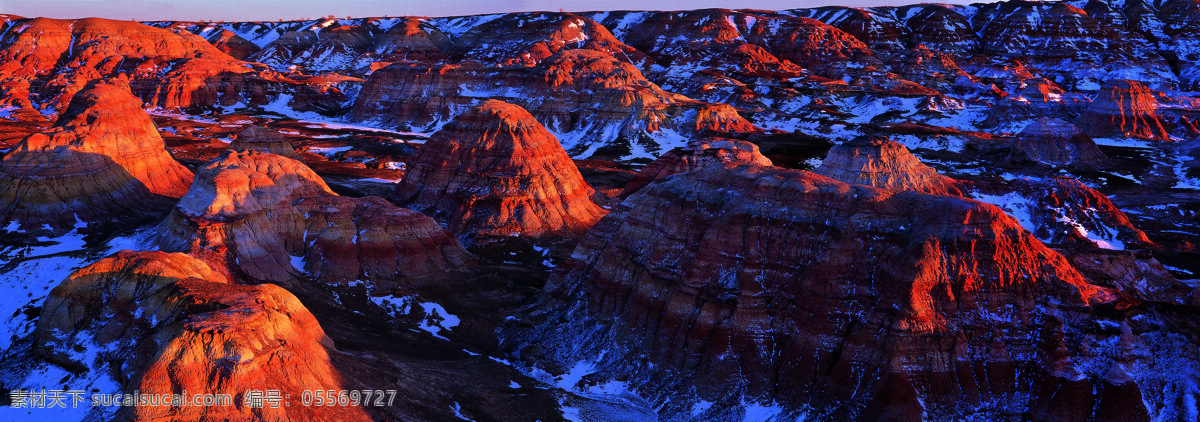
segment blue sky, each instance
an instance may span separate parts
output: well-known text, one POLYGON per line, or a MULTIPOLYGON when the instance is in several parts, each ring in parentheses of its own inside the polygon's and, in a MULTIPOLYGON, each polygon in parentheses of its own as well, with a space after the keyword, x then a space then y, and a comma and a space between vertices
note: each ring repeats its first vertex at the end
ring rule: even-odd
MULTIPOLYGON (((917 3, 921 1, 903 0, 660 0, 649 2, 644 0, 358 0, 0 0, 0 12, 30 17, 39 16, 62 18, 100 17, 116 19, 159 20, 268 20, 314 18, 328 15, 345 16, 445 16, 518 11, 559 10, 571 11, 645 9, 669 10, 717 7, 730 8, 751 8, 772 10, 837 5, 863 7, 917 3)), ((971 3, 963 0, 942 0, 937 3, 971 3)))

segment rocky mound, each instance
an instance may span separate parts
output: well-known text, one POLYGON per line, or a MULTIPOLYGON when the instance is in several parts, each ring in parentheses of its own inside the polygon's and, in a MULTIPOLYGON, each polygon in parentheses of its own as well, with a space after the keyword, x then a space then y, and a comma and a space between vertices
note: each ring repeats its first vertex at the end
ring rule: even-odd
POLYGON ((879 134, 859 137, 830 149, 829 153, 815 172, 846 183, 862 184, 882 189, 901 191, 908 190, 943 195, 960 195, 961 191, 956 185, 956 181, 940 174, 935 170, 925 165, 905 147, 879 134))
POLYGON ((359 75, 376 57, 371 53, 382 30, 377 24, 341 24, 337 21, 324 20, 314 26, 284 33, 276 40, 264 46, 262 50, 251 56, 250 60, 263 63, 279 69, 295 66, 311 71, 336 71, 341 73, 359 75))
POLYGON ((504 98, 526 109, 559 138, 572 155, 589 157, 598 153, 616 156, 646 156, 671 147, 672 132, 687 136, 702 130, 739 129, 758 130, 730 108, 722 108, 723 118, 704 120, 712 114, 703 112, 709 105, 664 90, 647 80, 636 67, 603 52, 587 49, 562 50, 533 67, 489 68, 470 63, 439 65, 396 64, 375 71, 363 86, 349 117, 354 121, 421 131, 435 131, 459 113, 489 98, 504 98))
POLYGON ((133 93, 145 103, 162 108, 179 109, 208 108, 238 104, 259 106, 277 101, 283 96, 303 98, 290 106, 300 111, 317 111, 316 103, 327 109, 339 109, 347 99, 343 91, 333 86, 350 79, 345 77, 334 83, 318 80, 286 77, 260 64, 243 62, 230 56, 203 38, 176 27, 163 29, 132 22, 94 18, 71 20, 37 18, 14 21, 0 43, 0 105, 39 111, 48 115, 57 114, 65 108, 73 94, 92 80, 116 77, 121 74, 128 75, 133 93))
POLYGON ((900 52, 889 63, 892 71, 904 78, 945 93, 974 93, 983 88, 976 78, 965 71, 955 62, 952 55, 931 49, 924 45, 919 45, 911 50, 900 52))
POLYGON ((806 69, 810 69, 822 76, 840 78, 850 69, 868 66, 881 67, 881 63, 868 46, 853 36, 822 22, 808 18, 768 19, 764 17, 764 21, 755 23, 745 34, 746 41, 762 46, 768 51, 781 59, 788 60, 806 69))
POLYGON ((1023 119, 1042 118, 1054 118, 1071 115, 1077 115, 1091 105, 1087 97, 1079 93, 1068 93, 1056 84, 1046 79, 1039 79, 1021 80, 1014 90, 1014 94, 999 101, 988 112, 988 118, 982 124, 987 127, 998 126, 1004 126, 1023 119))
POLYGON ((1035 120, 1019 133, 1013 142, 1010 159, 1020 161, 1026 160, 1046 164, 1060 166, 1072 165, 1081 166, 1090 166, 1106 161, 1107 157, 1100 151, 1093 140, 1074 125, 1060 119, 1041 118, 1035 120))
POLYGON ((404 61, 417 62, 446 60, 452 44, 449 38, 436 28, 421 19, 411 18, 405 18, 402 22, 395 25, 378 37, 373 52, 381 61, 390 62, 404 61))
POLYGON ((306 273, 326 283, 347 283, 357 280, 368 281, 381 288, 393 288, 407 281, 461 269, 471 258, 455 239, 428 217, 413 211, 397 208, 377 198, 354 199, 337 197, 319 176, 301 162, 276 155, 252 151, 227 151, 199 170, 196 180, 171 214, 159 227, 159 245, 163 250, 188 252, 205 260, 218 269, 230 269, 256 280, 281 282, 306 273))
POLYGON ((885 8, 882 13, 870 9, 830 6, 810 9, 800 9, 789 11, 798 15, 819 20, 851 35, 869 46, 873 52, 883 56, 891 56, 905 49, 904 41, 908 34, 909 29, 901 22, 889 15, 885 8))
POLYGON ((168 218, 158 226, 162 234, 159 240, 161 250, 187 252, 205 260, 218 269, 237 268, 253 279, 277 282, 287 280, 295 271, 290 256, 303 256, 304 217, 292 205, 301 199, 335 195, 318 175, 300 162, 271 154, 249 151, 243 152, 227 151, 199 169, 195 181, 168 218))
POLYGON ((242 286, 233 284, 202 262, 183 254, 124 251, 76 271, 53 290, 43 306, 35 333, 39 342, 38 353, 66 367, 117 373, 123 393, 170 394, 227 394, 238 402, 222 406, 125 406, 117 417, 135 420, 165 419, 310 420, 369 420, 361 407, 270 406, 256 409, 243 405, 247 390, 278 390, 293 403, 307 390, 344 388, 340 375, 329 359, 333 345, 311 313, 290 293, 275 285, 242 286), (73 356, 96 356, 95 361, 77 361, 73 356))
POLYGON ((248 151, 253 150, 277 155, 301 161, 301 157, 282 134, 275 130, 263 127, 251 125, 237 134, 236 138, 230 145, 230 149, 237 151, 248 151))
POLYGON ((1007 195, 1005 199, 979 197, 986 202, 1004 201, 1013 215, 1024 216, 1029 222, 1027 228, 1039 238, 1048 243, 1059 243, 1074 241, 1096 244, 1104 248, 1120 250, 1148 245, 1150 241, 1144 233, 1133 225, 1126 214, 1116 207, 1107 196, 1072 177, 1062 176, 1046 179, 1035 179, 1021 178, 1002 184, 998 187, 981 184, 975 185, 985 194, 990 191, 994 195, 1007 195))
POLYGON ((593 192, 555 137, 521 107, 498 100, 489 100, 458 116, 428 140, 409 163, 404 179, 396 191, 400 202, 432 216, 445 223, 453 233, 492 236, 519 236, 536 237, 553 234, 582 234, 605 213, 590 198, 593 192))
POLYGON ((142 110, 140 102, 119 79, 112 83, 97 82, 89 85, 75 96, 50 130, 27 137, 0 160, 0 218, 20 222, 24 226, 39 227, 44 223, 59 228, 72 226, 77 222, 110 221, 136 216, 164 212, 184 193, 193 176, 191 172, 172 158, 150 117, 142 110))
POLYGON ((722 9, 707 9, 679 12, 659 12, 639 23, 629 31, 625 38, 632 46, 651 55, 659 63, 664 64, 661 71, 650 73, 666 84, 673 79, 684 77, 697 70, 709 69, 729 74, 738 72, 795 75, 803 74, 803 69, 795 64, 778 58, 759 45, 747 43, 743 34, 759 16, 742 12, 722 9))
MULTIPOLYGON (((996 207, 968 199, 883 190, 840 182, 808 172, 757 166, 710 167, 654 183, 624 201, 590 231, 548 286, 554 292, 530 321, 507 331, 506 341, 524 357, 541 357, 569 368, 581 359, 594 359, 592 380, 620 379, 661 399, 664 419, 686 418, 696 402, 717 403, 704 414, 725 419, 739 419, 739 413, 722 413, 730 407, 775 403, 788 410, 826 416, 819 419, 937 419, 980 409, 978 404, 992 400, 1042 406, 1036 402, 1053 394, 1040 388, 1058 381, 1076 362, 1047 354, 1064 345, 1056 310, 1113 300, 1112 293, 1091 285, 1059 254, 1049 249, 996 207), (971 382, 978 373, 989 373, 990 382, 971 382)), ((1103 379, 1083 379, 1084 385, 1110 388, 1103 379)), ((1096 397, 1108 405, 1126 395, 1096 397)))
POLYGON ((294 206, 305 218, 304 243, 307 247, 303 271, 326 283, 346 285, 358 280, 372 281, 374 293, 404 287, 412 288, 424 279, 436 279, 447 274, 455 275, 474 262, 474 257, 465 251, 457 239, 430 217, 410 209, 397 207, 378 197, 351 198, 336 196, 324 196, 300 200, 294 206))
MULTIPOLYGON (((143 85, 159 84, 159 66, 173 61, 184 62, 201 57, 231 64, 235 60, 201 38, 185 32, 178 33, 167 30, 149 27, 135 22, 100 19, 61 20, 37 18, 16 22, 0 43, 0 85, 5 88, 7 101, 15 101, 20 106, 34 107, 33 99, 38 99, 42 110, 53 113, 65 107, 73 94, 94 78, 114 77, 120 72, 127 72, 135 79, 134 90, 140 97, 143 85), (136 81, 144 76, 151 77, 154 81, 136 81)), ((237 72, 250 72, 243 67, 237 72)))
POLYGON ((562 50, 579 49, 588 49, 607 53, 622 61, 638 65, 644 64, 648 59, 645 54, 621 42, 605 27, 589 18, 570 13, 535 12, 508 14, 474 27, 455 42, 454 58, 501 66, 534 66, 546 58, 562 50))
POLYGON ((768 166, 772 165, 771 160, 761 154, 757 145, 750 142, 723 138, 706 138, 692 141, 686 147, 673 149, 646 166, 625 186, 620 196, 624 199, 651 183, 673 175, 712 166, 734 167, 746 164, 752 164, 768 166))
POLYGON ((1157 113, 1158 103, 1152 91, 1141 82, 1119 79, 1107 82, 1092 103, 1079 118, 1078 125, 1089 135, 1099 137, 1112 137, 1133 136, 1164 140, 1169 139, 1169 135, 1157 113))
POLYGON ((924 4, 922 5, 898 8, 897 13, 912 16, 904 22, 910 31, 909 40, 909 45, 924 45, 934 50, 958 56, 966 56, 975 51, 979 44, 979 39, 968 19, 945 5, 924 4))

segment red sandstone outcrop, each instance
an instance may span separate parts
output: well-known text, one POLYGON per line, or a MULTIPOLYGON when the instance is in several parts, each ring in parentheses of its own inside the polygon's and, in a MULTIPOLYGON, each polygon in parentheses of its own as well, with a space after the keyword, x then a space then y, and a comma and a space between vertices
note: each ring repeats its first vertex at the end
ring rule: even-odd
POLYGON ((180 63, 203 57, 209 60, 236 61, 201 38, 188 33, 148 27, 134 22, 101 19, 59 20, 44 18, 36 18, 15 23, 0 43, 0 83, 11 96, 20 90, 16 96, 40 97, 40 102, 52 112, 62 109, 74 93, 90 80, 115 76, 121 72, 129 73, 135 81, 134 88, 136 94, 140 85, 136 80, 145 77, 158 77, 159 66, 172 62, 180 63))
POLYGON ((354 199, 337 197, 319 176, 301 162, 276 155, 252 151, 240 152, 228 151, 200 169, 195 182, 167 219, 159 225, 158 245, 164 250, 188 252, 207 261, 216 268, 234 270, 256 280, 281 282, 306 273, 325 283, 347 283, 357 280, 368 281, 379 288, 392 288, 418 278, 431 277, 460 270, 473 259, 456 240, 430 218, 413 211, 395 207, 377 198, 354 199))
POLYGON ((884 418, 903 408, 920 414, 947 415, 978 410, 978 403, 994 400, 1028 404, 1027 388, 1040 383, 1053 360, 1044 357, 1042 343, 1062 340, 1062 334, 1036 334, 1061 309, 1113 300, 1112 293, 1089 284, 1061 255, 1047 248, 997 207, 968 199, 884 190, 839 182, 813 173, 761 166, 715 167, 689 172, 648 186, 622 203, 592 229, 551 280, 552 295, 530 322, 534 328, 513 328, 506 337, 522 356, 538 356, 570 366, 582 356, 599 356, 597 379, 620 378, 673 404, 683 414, 697 398, 711 402, 746 397, 791 409, 826 413, 851 399, 892 411, 842 410, 838 416, 884 418), (971 382, 975 373, 987 373, 992 382, 971 382))
MULTIPOLYGON (((763 49, 762 55, 771 55, 771 62, 784 60, 822 75, 835 75, 839 78, 846 69, 880 64, 866 44, 849 34, 815 19, 774 14, 716 9, 680 12, 659 12, 632 27, 626 37, 630 45, 655 57, 656 63, 665 66, 687 66, 723 67, 712 55, 734 50, 743 44, 752 44, 763 49)), ((786 64, 774 71, 793 71, 786 64)))
POLYGON ((805 18, 778 19, 764 19, 749 29, 745 35, 747 41, 762 46, 769 52, 781 59, 788 60, 802 67, 812 70, 819 75, 836 78, 840 78, 848 69, 868 66, 881 67, 881 63, 866 44, 851 35, 817 20, 805 18))
POLYGON ((38 353, 65 366, 112 372, 124 392, 139 391, 142 395, 181 394, 228 394, 235 402, 222 406, 134 406, 122 408, 119 417, 133 420, 186 419, 287 420, 370 420, 361 407, 315 407, 266 403, 260 410, 245 405, 247 390, 278 390, 294 404, 308 390, 346 388, 328 356, 333 344, 311 313, 290 293, 276 285, 237 286, 203 262, 183 254, 123 251, 76 271, 49 294, 37 324, 38 353), (75 361, 80 356, 97 355, 96 361, 75 361))
POLYGON ((824 22, 855 37, 870 47, 873 52, 886 57, 900 52, 905 49, 904 42, 908 35, 909 28, 885 12, 879 13, 871 9, 830 6, 810 9, 801 9, 789 11, 800 16, 811 18, 824 22))
POLYGON ((815 172, 842 182, 860 184, 878 188, 899 191, 914 191, 942 195, 962 195, 955 180, 940 174, 935 170, 925 165, 904 146, 880 135, 860 137, 833 147, 815 172))
POLYGON ((1074 125, 1060 119, 1041 118, 1035 120, 1019 133, 1014 140, 1009 158, 1018 161, 1028 161, 1059 166, 1070 165, 1088 167, 1107 161, 1107 157, 1100 151, 1093 140, 1074 125))
POLYGON ((162 22, 160 23, 147 23, 151 26, 173 30, 177 29, 187 31, 200 36, 221 51, 239 60, 244 60, 261 50, 260 46, 246 39, 232 31, 209 24, 201 24, 186 22, 162 22))
MULTIPOLYGON (((178 27, 163 29, 132 22, 94 18, 71 20, 38 18, 16 21, 0 40, 0 88, 5 92, 0 104, 57 114, 66 107, 72 95, 92 80, 127 75, 133 92, 147 104, 170 109, 223 106, 269 104, 281 95, 319 97, 326 102, 336 102, 335 110, 347 100, 340 91, 330 89, 325 82, 284 77, 262 65, 243 62, 233 58, 205 40, 178 27)), ((296 107, 302 111, 313 111, 320 107, 296 107)))
POLYGON ((258 151, 277 155, 297 160, 301 160, 300 156, 283 135, 276 130, 258 126, 251 125, 237 134, 236 138, 231 143, 229 147, 235 151, 258 151))
POLYGON ((114 220, 166 211, 184 194, 193 174, 172 158, 150 117, 142 110, 140 102, 119 79, 111 83, 95 82, 76 94, 50 130, 27 137, 0 160, 0 214, 4 219, 20 222, 22 226, 36 228, 45 223, 57 228, 72 227, 79 219, 85 222, 114 220))
POLYGON ((523 236, 536 238, 546 235, 578 235, 591 227, 605 212, 590 199, 593 192, 555 137, 521 107, 498 100, 490 100, 461 114, 428 140, 409 163, 404 178, 397 191, 400 203, 433 216, 447 225, 453 233, 488 236, 523 236))
POLYGON ((204 34, 205 38, 212 44, 222 51, 234 58, 240 60, 245 60, 262 49, 255 44, 228 30, 212 30, 204 34))
POLYGON ((621 61, 637 65, 644 65, 649 60, 645 54, 616 39, 608 29, 589 18, 569 13, 535 12, 508 14, 475 27, 455 41, 455 58, 497 66, 533 66, 560 51, 574 49, 588 49, 607 53, 621 61))
POLYGON ((1107 82, 1092 103, 1079 118, 1078 124, 1086 134, 1098 137, 1121 136, 1133 136, 1165 140, 1169 139, 1169 134, 1157 114, 1158 104, 1153 92, 1142 83, 1135 81, 1120 79, 1107 82))
POLYGON ((771 160, 761 154, 757 145, 746 141, 721 138, 706 138, 689 142, 688 146, 674 149, 664 154, 640 170, 636 176, 625 186, 620 196, 624 199, 651 183, 673 175, 712 166, 733 167, 746 164, 752 164, 768 166, 772 165, 771 160))

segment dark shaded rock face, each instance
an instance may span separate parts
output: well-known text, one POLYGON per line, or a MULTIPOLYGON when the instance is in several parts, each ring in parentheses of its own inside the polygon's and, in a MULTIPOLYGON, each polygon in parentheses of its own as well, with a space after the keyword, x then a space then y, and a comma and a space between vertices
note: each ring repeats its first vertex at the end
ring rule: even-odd
POLYGON ((605 212, 590 199, 594 191, 583 179, 579 171, 553 135, 521 107, 498 100, 489 100, 457 117, 429 139, 415 156, 397 192, 400 202, 436 217, 457 234, 537 237, 553 234, 582 234, 605 212))
POLYGON ((961 194, 955 180, 937 173, 935 170, 925 165, 905 147, 883 136, 864 136, 833 147, 816 172, 823 175, 843 182, 861 184, 882 189, 901 191, 908 190, 942 195, 961 194))
POLYGON ((722 138, 706 138, 688 143, 687 147, 677 148, 664 154, 641 170, 634 178, 627 183, 620 196, 627 197, 649 184, 672 175, 713 166, 733 167, 745 164, 772 165, 771 160, 761 154, 757 145, 749 142, 722 138))
POLYGON ((1107 159, 1092 139, 1082 132, 1078 127, 1060 119, 1051 119, 1044 118, 1035 120, 1019 133, 1013 143, 1010 159, 1024 160, 1053 165, 1061 165, 1092 166, 1107 159))
POLYGON ((532 67, 518 66, 495 68, 471 62, 456 64, 395 64, 376 71, 365 82, 349 116, 351 120, 383 126, 434 132, 462 112, 491 98, 502 98, 525 109, 559 138, 563 146, 574 155, 591 156, 599 149, 624 143, 623 151, 616 156, 630 155, 634 150, 659 151, 664 147, 661 140, 711 131, 726 133, 759 132, 758 128, 748 122, 728 105, 703 103, 666 91, 647 80, 635 66, 604 52, 587 49, 559 50, 532 67))
POLYGON ((1088 135, 1104 137, 1134 136, 1157 139, 1168 139, 1169 135, 1157 113, 1158 103, 1152 91, 1140 82, 1127 80, 1116 80, 1105 84, 1096 98, 1079 119, 1079 124, 1088 135))
POLYGON ((310 169, 299 161, 258 151, 228 151, 200 169, 195 182, 166 220, 159 224, 157 243, 163 250, 187 252, 203 259, 217 269, 236 272, 254 280, 281 282, 306 273, 325 283, 340 285, 361 281, 383 290, 396 288, 424 278, 452 276, 474 261, 456 239, 429 217, 415 211, 397 207, 378 197, 354 198, 339 197, 310 169))
POLYGON ((277 131, 272 129, 256 126, 251 126, 238 133, 237 137, 230 145, 230 149, 237 151, 248 151, 252 150, 269 153, 297 160, 302 159, 296 151, 286 139, 277 131))
MULTIPOLYGON (((842 183, 813 173, 758 166, 713 167, 682 174, 643 188, 597 224, 552 279, 550 296, 523 328, 511 328, 506 337, 518 355, 571 365, 576 359, 601 353, 597 366, 603 375, 625 380, 669 404, 665 414, 688 408, 695 395, 708 402, 780 403, 790 410, 826 418, 905 418, 923 414, 939 418, 977 408, 981 402, 1022 403, 1043 410, 1027 393, 1058 377, 1073 377, 1059 320, 1115 299, 1111 291, 1091 285, 1059 254, 1047 248, 997 207, 962 198, 889 191, 842 183)), ((1090 414, 1092 406, 1070 410, 1090 414)))

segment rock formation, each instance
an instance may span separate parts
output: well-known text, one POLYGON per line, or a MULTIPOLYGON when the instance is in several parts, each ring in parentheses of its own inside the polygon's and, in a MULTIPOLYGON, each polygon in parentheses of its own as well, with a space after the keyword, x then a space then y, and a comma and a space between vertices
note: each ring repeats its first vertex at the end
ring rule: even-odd
POLYGON ((907 14, 911 13, 911 17, 905 22, 910 31, 910 45, 924 45, 931 49, 958 56, 970 55, 978 46, 980 40, 972 28, 970 21, 945 5, 926 4, 922 5, 900 8, 900 12, 907 14))
POLYGON ((375 71, 365 83, 350 115, 351 120, 420 131, 434 131, 461 112, 488 98, 504 98, 526 109, 563 141, 563 145, 574 155, 591 156, 601 149, 621 149, 615 156, 633 155, 639 149, 652 153, 675 145, 664 145, 658 140, 672 138, 664 135, 673 132, 688 135, 704 130, 759 130, 728 108, 720 109, 723 118, 713 120, 709 105, 664 90, 645 79, 637 68, 606 53, 587 49, 561 50, 533 67, 486 68, 472 63, 445 65, 396 64, 375 71))
POLYGON ((1038 331, 1044 325, 1057 326, 1053 311, 1114 300, 1113 293, 1091 285, 1059 254, 1049 249, 998 208, 972 200, 910 192, 894 192, 840 182, 808 172, 749 165, 735 168, 709 167, 654 183, 627 199, 592 229, 547 286, 553 292, 530 321, 508 330, 505 339, 522 357, 536 357, 567 366, 594 355, 595 380, 622 379, 663 399, 666 417, 683 417, 697 400, 718 403, 728 400, 778 404, 786 409, 846 417, 883 418, 928 415, 931 419, 977 409, 980 402, 1029 403, 1026 391, 1065 363, 1042 354, 1046 343, 1061 344, 1062 332, 1038 331), (980 373, 989 374, 989 382, 960 382, 980 373))
POLYGON ((39 227, 44 223, 56 228, 71 227, 77 222, 108 221, 134 216, 166 212, 185 191, 192 178, 192 173, 172 158, 150 117, 142 110, 140 102, 120 80, 110 83, 94 82, 76 94, 50 130, 26 137, 0 161, 0 218, 20 222, 22 226, 39 227))
POLYGON ((1060 119, 1041 118, 1035 120, 1019 133, 1013 142, 1010 159, 1021 161, 1025 160, 1057 166, 1073 165, 1086 167, 1101 163, 1108 159, 1098 148, 1093 140, 1074 125, 1060 119))
POLYGON ((1054 118, 1071 115, 1077 115, 1090 106, 1090 101, 1080 93, 1068 93, 1051 81, 1044 79, 1030 79, 1020 81, 1013 95, 1004 98, 988 111, 988 120, 983 122, 983 126, 1001 126, 1024 119, 1039 118, 1054 118))
POLYGON ((828 24, 853 36, 867 45, 876 53, 885 56, 891 56, 905 49, 904 40, 909 29, 901 22, 888 15, 869 9, 831 6, 811 9, 802 9, 791 11, 805 17, 816 19, 828 24))
POLYGON ((981 52, 991 55, 1012 57, 1026 62, 1047 76, 1051 76, 1065 86, 1082 88, 1125 74, 1136 74, 1143 80, 1158 83, 1170 83, 1176 79, 1167 62, 1146 40, 1105 24, 1081 9, 1066 3, 1041 3, 999 2, 984 6, 972 16, 973 27, 980 29, 981 52))
POLYGON ((290 293, 275 285, 246 286, 233 284, 201 261, 183 254, 123 251, 76 271, 50 293, 37 324, 38 353, 67 367, 113 372, 125 393, 138 392, 143 395, 185 394, 190 401, 193 393, 228 394, 234 401, 224 406, 132 406, 122 408, 118 417, 133 420, 166 419, 310 420, 370 420, 361 407, 314 407, 297 405, 305 390, 344 389, 341 377, 330 361, 329 352, 334 346, 311 313, 290 293), (244 405, 247 390, 279 390, 291 405, 265 403, 260 410, 244 405), (77 356, 96 356, 95 361, 77 361, 77 356))
POLYGON ((899 191, 908 190, 943 195, 960 195, 961 191, 956 185, 956 181, 923 164, 903 146, 882 135, 874 135, 860 137, 832 148, 820 166, 816 169, 816 173, 847 183, 861 184, 878 188, 899 191))
POLYGON ((942 92, 962 92, 977 91, 983 87, 975 77, 963 70, 954 60, 952 55, 931 49, 924 45, 920 45, 912 50, 901 52, 890 61, 890 68, 901 77, 913 81, 942 92))
POLYGON ((252 151, 241 152, 227 151, 200 169, 194 183, 167 220, 159 225, 159 246, 166 251, 183 251, 204 259, 216 268, 233 270, 256 280, 281 282, 306 273, 326 283, 346 283, 361 279, 381 288, 392 288, 414 279, 460 270, 472 260, 455 239, 428 217, 413 211, 397 208, 377 198, 341 198, 332 193, 322 179, 301 162, 276 155, 252 151))
POLYGON ((714 166, 734 167, 746 164, 754 164, 768 166, 772 165, 771 160, 761 154, 757 145, 749 142, 722 138, 706 138, 698 140, 691 141, 687 147, 677 148, 667 152, 640 170, 636 176, 626 185, 621 194, 622 198, 629 196, 651 183, 672 175, 696 170, 702 168, 714 166))
POLYGON ((718 71, 728 74, 740 72, 751 73, 775 73, 795 75, 803 74, 803 69, 795 64, 778 58, 761 46, 747 42, 743 34, 754 20, 761 16, 746 13, 721 9, 706 9, 674 13, 657 13, 633 27, 625 38, 632 46, 648 53, 664 66, 662 74, 658 79, 667 82, 666 76, 687 77, 689 73, 701 69, 718 71))
POLYGON ((640 65, 647 61, 646 55, 616 39, 608 29, 589 18, 569 13, 536 12, 532 13, 511 13, 487 22, 473 28, 455 41, 455 57, 460 60, 466 60, 501 66, 534 66, 546 58, 560 51, 574 49, 586 49, 608 53, 620 61, 640 65))
MULTIPOLYGON (((5 93, 0 98, 0 105, 57 114, 65 108, 74 93, 93 80, 127 75, 134 94, 144 102, 159 107, 173 109, 266 104, 278 100, 281 95, 318 97, 324 102, 336 102, 339 109, 347 99, 340 90, 330 90, 327 83, 286 77, 262 65, 239 61, 202 38, 176 27, 163 29, 132 22, 92 18, 73 20, 36 18, 17 20, 0 40, 0 88, 5 93)), ((309 101, 298 104, 299 111, 313 111, 309 101)))
POLYGON ((426 62, 446 60, 452 44, 447 36, 422 19, 405 18, 403 22, 395 25, 380 36, 374 47, 373 53, 382 61, 389 62, 426 62))
POLYGON ((236 267, 253 279, 277 282, 286 280, 299 270, 293 268, 289 256, 304 256, 303 236, 305 227, 304 216, 294 209, 293 204, 301 199, 335 195, 318 175, 300 162, 271 154, 249 151, 243 152, 227 151, 199 169, 195 181, 168 218, 159 226, 162 233, 158 243, 163 250, 185 252, 200 257, 219 269, 236 267))
POLYGON ((248 151, 253 150, 277 155, 297 160, 301 160, 300 156, 283 135, 276 130, 258 126, 251 125, 237 134, 236 138, 230 145, 230 149, 237 151, 248 151))
POLYGON ((1132 224, 1127 215, 1115 206, 1107 196, 1089 187, 1073 177, 1061 176, 1043 180, 1022 178, 1010 181, 1004 189, 1027 198, 1028 203, 1025 210, 1015 211, 1022 214, 1028 213, 1033 227, 1028 228, 1046 242, 1059 243, 1073 239, 1097 244, 1108 249, 1123 249, 1144 246, 1150 243, 1146 235, 1132 224))
POLYGON ((460 115, 429 139, 409 163, 405 176, 397 191, 399 202, 432 216, 445 223, 453 233, 489 236, 521 235, 534 238, 554 234, 582 234, 605 213, 590 198, 593 192, 555 137, 521 107, 498 100, 489 100, 460 115))
POLYGON ((378 197, 350 198, 335 195, 302 199, 294 205, 305 217, 304 241, 307 246, 304 271, 327 283, 346 284, 359 280, 371 281, 376 292, 403 287, 417 287, 414 283, 460 273, 475 260, 451 233, 441 227, 430 217, 415 211, 397 207, 378 197))
POLYGON ((1092 103, 1079 118, 1078 125, 1089 135, 1097 137, 1132 136, 1165 140, 1169 139, 1169 134, 1157 114, 1158 104, 1153 92, 1141 82, 1119 79, 1106 83, 1092 103))

